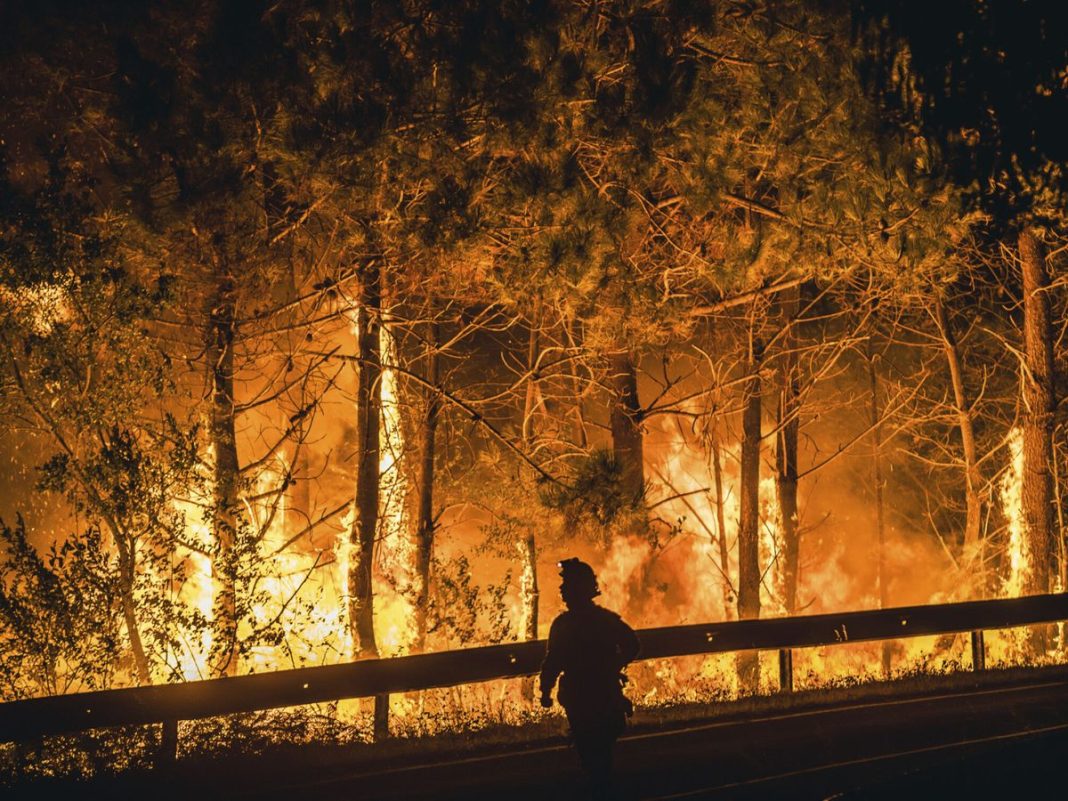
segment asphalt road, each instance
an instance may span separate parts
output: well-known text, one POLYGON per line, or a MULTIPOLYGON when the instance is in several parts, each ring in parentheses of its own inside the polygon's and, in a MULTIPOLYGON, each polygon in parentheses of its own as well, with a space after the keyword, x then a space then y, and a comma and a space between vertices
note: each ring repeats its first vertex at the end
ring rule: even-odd
MULTIPOLYGON (((617 800, 622 801, 667 801, 671 799, 767 799, 859 801, 920 801, 924 799, 1022 799, 1064 796, 1064 769, 1068 762, 1068 668, 1046 668, 1022 677, 963 679, 956 689, 813 707, 635 731, 624 737, 617 746, 617 800)), ((469 758, 413 756, 408 764, 347 766, 341 761, 314 767, 312 758, 261 757, 261 761, 199 765, 180 762, 172 774, 153 771, 83 784, 61 780, 5 788, 0 792, 6 799, 92 798, 152 801, 294 801, 311 797, 319 801, 424 801, 428 799, 463 799, 469 801, 567 801, 589 798, 574 756, 566 745, 521 746, 491 754, 474 738, 469 758)))
MULTIPOLYGON (((792 799, 983 798, 1001 783, 1016 790, 1009 797, 1026 798, 1030 781, 1037 793, 1045 780, 1036 766, 1055 764, 1062 770, 1068 753, 1068 680, 1060 679, 1026 686, 976 689, 923 697, 865 702, 819 710, 787 712, 739 721, 710 723, 628 735, 617 746, 617 796, 628 801, 666 801, 670 799, 792 799), (1019 767, 1034 761, 1030 772, 1019 767)), ((565 747, 554 746, 377 771, 365 770, 318 780, 303 777, 296 785, 276 784, 269 792, 260 787, 245 797, 258 798, 382 801, 405 799, 532 799, 560 801, 585 797, 574 757, 565 747)))

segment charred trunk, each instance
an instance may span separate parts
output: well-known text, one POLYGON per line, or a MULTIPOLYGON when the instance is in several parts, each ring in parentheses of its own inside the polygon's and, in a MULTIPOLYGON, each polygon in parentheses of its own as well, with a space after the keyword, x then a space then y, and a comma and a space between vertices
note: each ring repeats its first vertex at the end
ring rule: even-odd
MULTIPOLYGON (((878 377, 875 354, 872 340, 869 336, 867 343, 867 361, 869 384, 869 408, 872 442, 872 481, 874 498, 877 546, 877 579, 880 608, 888 608, 888 581, 886 561, 885 513, 884 502, 884 482, 882 464, 882 432, 878 377)), ((891 669, 891 656, 890 641, 883 640, 881 654, 882 671, 885 677, 889 677, 891 669)))
POLYGON ((636 370, 632 355, 629 351, 623 351, 610 356, 608 360, 610 386, 613 394, 610 422, 613 454, 620 471, 621 488, 626 498, 637 508, 644 495, 643 438, 641 427, 642 413, 638 394, 636 370))
MULTIPOLYGON (((293 455, 289 468, 289 489, 287 506, 290 531, 299 531, 312 524, 313 504, 311 489, 312 467, 308 445, 309 433, 312 416, 306 412, 305 405, 308 400, 302 394, 296 399, 299 405, 298 412, 301 416, 299 422, 294 428, 292 436, 293 446, 293 455)), ((298 295, 298 278, 295 260, 290 256, 287 286, 287 303, 296 304, 298 295)), ((302 344, 294 336, 288 344, 291 353, 296 352, 302 344)), ((294 324, 299 324, 299 320, 294 319, 294 324)))
POLYGON ((372 579, 374 546, 378 524, 380 492, 380 431, 382 399, 381 335, 381 266, 375 258, 364 264, 359 290, 356 331, 358 359, 356 418, 357 458, 355 497, 355 513, 350 531, 349 592, 349 622, 354 657, 359 658, 377 657, 378 653, 375 637, 373 611, 373 583, 372 579))
POLYGON ((208 350, 212 392, 210 434, 214 453, 212 515, 213 550, 212 569, 215 592, 213 603, 213 636, 211 673, 216 676, 227 676, 236 674, 238 663, 236 582, 238 566, 237 561, 239 463, 236 444, 234 381, 235 293, 234 280, 228 269, 221 269, 216 276, 216 292, 211 307, 208 350))
POLYGON ((1031 556, 1031 567, 1025 587, 1029 595, 1050 592, 1055 546, 1052 477, 1053 454, 1052 443, 1055 403, 1054 388, 1053 341, 1050 312, 1049 285, 1045 248, 1033 230, 1025 229, 1019 236, 1024 306, 1024 371, 1021 388, 1024 408, 1022 432, 1024 470, 1022 492, 1022 502, 1027 542, 1031 556))
POLYGON ((439 328, 437 322, 430 325, 430 332, 426 352, 426 382, 428 386, 425 396, 425 409, 420 425, 420 465, 416 523, 417 527, 416 550, 417 595, 415 612, 416 616, 417 646, 420 651, 425 650, 429 599, 430 579, 435 529, 435 517, 433 508, 434 492, 434 472, 436 437, 440 408, 440 399, 436 391, 439 379, 439 328))
MULTIPOLYGON (((738 616, 740 620, 757 619, 760 613, 759 512, 759 497, 762 405, 760 372, 763 355, 763 344, 751 335, 746 368, 748 375, 743 390, 742 433, 740 474, 740 503, 738 545, 739 574, 738 579, 738 616)), ((752 693, 759 689, 759 654, 754 651, 738 653, 738 679, 743 690, 752 693)))
POLYGON ((780 391, 777 412, 776 473, 776 489, 781 512, 784 549, 784 606, 788 615, 793 615, 797 608, 797 589, 799 574, 798 481, 798 444, 800 424, 800 389, 794 327, 800 308, 800 293, 798 288, 788 289, 783 305, 786 326, 779 368, 780 391))

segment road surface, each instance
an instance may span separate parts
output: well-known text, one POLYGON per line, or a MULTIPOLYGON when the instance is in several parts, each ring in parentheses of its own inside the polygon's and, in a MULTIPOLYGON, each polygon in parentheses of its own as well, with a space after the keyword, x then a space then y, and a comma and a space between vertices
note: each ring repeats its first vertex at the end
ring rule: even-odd
MULTIPOLYGON (((801 799, 901 797, 901 787, 911 787, 906 797, 924 798, 923 781, 963 787, 970 781, 981 789, 1006 776, 1015 788, 1033 778, 1013 765, 1001 766, 1003 753, 1024 761, 1031 754, 1045 754, 1034 762, 1047 765, 1049 754, 1068 756, 1068 676, 1029 685, 972 689, 926 696, 862 702, 830 708, 769 714, 748 720, 705 723, 627 735, 617 746, 618 795, 629 800, 782 798, 801 799), (903 773, 913 784, 901 784, 903 773)), ((259 788, 242 797, 263 799, 304 797, 382 801, 405 799, 580 799, 582 782, 572 754, 564 746, 549 746, 487 756, 475 756, 431 764, 356 771, 319 780, 305 778, 291 786, 280 785, 268 793, 259 788)), ((939 794, 938 798, 968 797, 939 794)))
MULTIPOLYGON (((939 799, 1028 798, 1047 795, 1046 783, 1063 788, 1063 766, 1068 764, 1068 667, 1030 671, 1024 676, 953 679, 953 688, 829 705, 812 698, 796 700, 808 706, 727 719, 649 727, 626 735, 617 746, 617 797, 623 801, 663 801, 687 799, 768 799, 862 801, 939 799)), ((414 755, 405 763, 315 763, 311 752, 199 764, 180 760, 173 775, 155 771, 81 786, 63 780, 5 789, 7 799, 80 798, 203 801, 215 800, 280 801, 313 798, 317 801, 415 801, 437 799, 476 801, 568 801, 587 797, 574 755, 563 743, 545 743, 489 753, 473 735, 469 757, 414 755)))

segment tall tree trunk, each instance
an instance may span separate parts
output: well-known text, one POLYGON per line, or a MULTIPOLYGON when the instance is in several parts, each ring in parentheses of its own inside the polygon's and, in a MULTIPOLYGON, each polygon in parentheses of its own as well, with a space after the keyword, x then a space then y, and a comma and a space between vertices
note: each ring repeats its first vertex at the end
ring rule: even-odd
MULTIPOLYGON (((435 529, 435 520, 433 507, 436 434, 440 409, 440 399, 435 390, 425 391, 425 409, 420 425, 420 457, 419 490, 417 507, 416 568, 418 587, 415 612, 416 616, 417 647, 420 651, 425 650, 431 567, 435 529)), ((439 324, 435 322, 430 325, 428 342, 426 348, 426 382, 435 388, 439 380, 439 324)))
POLYGON ((217 264, 215 294, 211 307, 208 352, 212 384, 212 398, 210 431, 214 455, 213 473, 214 485, 212 530, 214 541, 212 568, 215 593, 213 601, 213 636, 211 673, 217 676, 234 675, 238 666, 236 583, 238 566, 237 557, 239 464, 236 443, 234 379, 235 293, 234 279, 228 267, 217 264))
POLYGON ((1052 467, 1054 457, 1052 443, 1055 404, 1054 387, 1053 340, 1048 292, 1049 286, 1045 247, 1033 230, 1025 229, 1019 236, 1024 305, 1024 343, 1025 367, 1021 387, 1024 404, 1023 429, 1023 458, 1024 466, 1022 502, 1026 533, 1031 557, 1031 566, 1026 587, 1028 594, 1046 593, 1051 589, 1052 563, 1055 557, 1055 529, 1052 504, 1052 467))
POLYGON ((373 611, 373 566, 374 546, 378 524, 380 492, 380 432, 382 397, 381 336, 381 318, 382 280, 380 262, 373 258, 364 265, 359 289, 356 339, 359 360, 356 415, 357 465, 355 496, 355 515, 350 529, 349 594, 349 623, 354 656, 358 658, 377 657, 373 611))
MULTIPOLYGON (((740 481, 740 505, 738 543, 739 554, 738 601, 738 615, 740 620, 757 619, 760 613, 759 512, 759 496, 762 404, 760 370, 763 357, 763 343, 750 332, 746 369, 749 375, 743 386, 743 397, 740 481)), ((739 652, 737 662, 739 680, 743 691, 758 692, 760 675, 759 655, 756 651, 739 652)))
MULTIPOLYGON (((540 598, 537 579, 537 547, 534 533, 531 528, 518 544, 522 562, 521 597, 524 606, 522 610, 523 629, 521 633, 524 640, 537 640, 540 598)), ((534 443, 534 424, 537 411, 541 404, 540 388, 534 373, 539 355, 537 319, 532 322, 529 334, 527 368, 531 374, 527 381, 524 408, 523 428, 522 426, 524 450, 529 454, 534 443)), ((522 693, 525 700, 532 702, 535 696, 533 678, 529 677, 523 680, 522 693)))
MULTIPOLYGON (((878 379, 876 367, 876 357, 871 336, 867 341, 867 356, 870 398, 869 408, 872 431, 872 475, 875 503, 877 546, 877 578, 880 608, 888 608, 888 594, 886 560, 885 516, 883 487, 884 483, 881 458, 882 448, 882 434, 878 379)), ((882 644, 882 670, 885 677, 889 677, 891 669, 891 655, 890 642, 885 640, 882 644)))
POLYGON ((718 424, 714 423, 712 427, 710 444, 715 494, 715 510, 716 514, 718 547, 721 570, 721 581, 725 619, 730 620, 732 616, 732 608, 735 600, 730 576, 729 551, 725 518, 725 501, 722 476, 721 449, 719 437, 718 424))
POLYGON ((784 606, 788 615, 793 615, 797 608, 797 589, 799 573, 798 478, 798 446, 800 423, 800 390, 796 349, 797 338, 794 329, 800 309, 800 290, 796 287, 786 291, 782 305, 787 328, 783 338, 783 352, 779 368, 780 388, 777 412, 776 486, 781 515, 784 546, 784 606))
MULTIPOLYGON (((954 406, 962 441, 964 461, 966 514, 964 537, 964 563, 970 573, 982 567, 980 543, 982 512, 981 487, 982 480, 979 467, 972 411, 967 401, 963 377, 963 364, 955 334, 941 298, 935 296, 932 312, 940 337, 950 376, 954 399, 954 406)), ((972 589, 981 591, 981 583, 972 589)))
POLYGON ((638 393, 636 370, 632 355, 629 351, 622 351, 608 356, 609 380, 614 396, 612 403, 610 424, 614 457, 621 470, 621 483, 623 492, 637 506, 644 494, 643 435, 641 430, 642 414, 638 393))

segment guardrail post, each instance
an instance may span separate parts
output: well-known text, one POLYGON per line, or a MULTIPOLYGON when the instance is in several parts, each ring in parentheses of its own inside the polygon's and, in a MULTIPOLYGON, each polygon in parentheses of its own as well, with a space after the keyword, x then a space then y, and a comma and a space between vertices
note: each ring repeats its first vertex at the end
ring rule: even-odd
POLYGON ((984 632, 981 630, 973 630, 970 635, 972 659, 972 667, 973 671, 981 671, 985 670, 985 649, 984 632))
POLYGON ((162 720, 160 732, 160 740, 156 763, 157 768, 164 768, 172 766, 176 761, 179 741, 177 720, 162 720))
POLYGON ((380 742, 389 738, 389 694, 381 694, 374 696, 373 731, 373 742, 380 742))
POLYGON ((778 653, 779 657, 779 680, 780 692, 789 693, 793 692, 793 682, 792 649, 780 649, 778 653))

